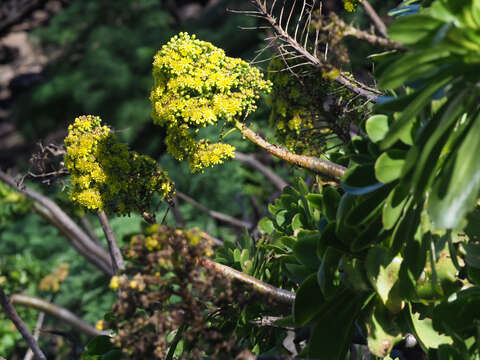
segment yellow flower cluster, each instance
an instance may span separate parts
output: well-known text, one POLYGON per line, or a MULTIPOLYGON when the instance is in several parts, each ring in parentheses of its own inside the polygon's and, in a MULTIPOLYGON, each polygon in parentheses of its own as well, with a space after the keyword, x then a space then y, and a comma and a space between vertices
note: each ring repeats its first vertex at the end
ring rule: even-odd
POLYGON ((191 158, 190 162, 190 166, 193 172, 202 171, 204 167, 208 167, 223 163, 223 159, 233 158, 235 153, 235 147, 228 144, 220 143, 215 143, 211 144, 208 140, 200 140, 197 144, 196 149, 191 158))
POLYGON ((285 145, 290 151, 301 154, 318 155, 322 153, 321 149, 324 142, 324 137, 318 127, 317 122, 320 120, 317 108, 313 108, 311 104, 318 104, 322 99, 318 90, 326 85, 324 81, 318 79, 317 75, 311 77, 305 76, 301 85, 296 79, 291 77, 285 70, 285 64, 279 60, 271 60, 269 67, 269 77, 274 84, 272 93, 268 99, 272 109, 270 117, 270 121, 276 132, 277 139, 285 145))
POLYGON ((166 172, 160 169, 157 163, 149 156, 141 155, 129 150, 127 145, 119 142, 110 128, 101 125, 101 119, 97 116, 88 115, 76 118, 73 124, 68 127, 69 131, 65 141, 66 150, 65 165, 71 174, 72 189, 70 195, 71 199, 87 209, 94 210, 103 210, 121 215, 137 212, 148 211, 153 194, 157 193, 163 198, 167 197, 173 190, 173 185, 169 179, 166 172))
POLYGON ((104 330, 106 325, 104 320, 98 320, 95 326, 95 327, 98 331, 102 331, 104 330))
POLYGON ((355 11, 358 4, 359 2, 360 4, 361 0, 344 0, 344 7, 346 11, 351 12, 355 11))
POLYGON ((185 33, 173 37, 154 57, 153 66, 154 87, 151 92, 152 114, 155 123, 167 128, 167 150, 178 160, 188 159, 192 172, 201 171, 205 168, 220 163, 225 159, 233 157, 233 147, 225 144, 207 144, 196 139, 200 128, 217 124, 220 120, 231 124, 242 116, 256 109, 255 101, 259 98, 260 91, 270 91, 271 83, 265 80, 259 70, 240 59, 227 57, 224 51, 207 42, 199 40, 185 33), (214 151, 205 152, 207 148, 214 151))

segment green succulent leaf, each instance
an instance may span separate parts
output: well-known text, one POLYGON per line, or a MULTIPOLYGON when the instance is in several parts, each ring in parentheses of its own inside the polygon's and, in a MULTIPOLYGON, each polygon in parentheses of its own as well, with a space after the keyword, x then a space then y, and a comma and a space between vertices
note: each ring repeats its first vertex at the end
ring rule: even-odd
POLYGON ((297 291, 293 307, 293 318, 296 325, 300 327, 307 324, 318 314, 321 309, 321 304, 325 301, 317 281, 315 272, 306 278, 302 283, 300 287, 297 291))
POLYGON ((398 179, 400 177, 405 160, 405 155, 406 155, 404 151, 392 149, 392 150, 383 153, 377 160, 375 164, 375 174, 378 180, 384 183, 388 183, 398 179))
POLYGON ((382 140, 388 132, 389 128, 388 119, 388 115, 378 114, 372 116, 367 119, 365 127, 366 127, 366 131, 371 140, 376 143, 382 140))
POLYGON ((472 126, 464 140, 455 155, 450 158, 445 175, 440 179, 434 182, 433 187, 428 203, 428 210, 434 229, 453 229, 459 226, 468 212, 472 210, 475 205, 480 188, 480 163, 477 156, 480 152, 480 115, 477 115, 473 122, 472 126))

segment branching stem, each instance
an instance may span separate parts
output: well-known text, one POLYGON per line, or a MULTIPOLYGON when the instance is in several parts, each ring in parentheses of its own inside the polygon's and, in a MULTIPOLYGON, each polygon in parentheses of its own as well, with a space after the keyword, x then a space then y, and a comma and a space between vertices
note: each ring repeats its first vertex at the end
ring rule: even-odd
POLYGON ((235 154, 235 160, 245 163, 249 165, 262 173, 278 190, 282 191, 289 184, 270 169, 264 165, 254 157, 251 155, 244 154, 240 152, 236 151, 235 154))
POLYGON ((263 282, 251 276, 231 268, 227 266, 208 259, 201 259, 200 264, 205 267, 211 269, 229 279, 235 279, 250 285, 254 291, 264 295, 269 296, 277 301, 285 304, 292 305, 295 299, 295 293, 283 289, 277 288, 269 284, 263 282))
POLYGON ((379 16, 375 10, 367 0, 362 0, 361 4, 364 7, 365 11, 370 18, 377 29, 378 31, 383 37, 388 38, 387 28, 385 24, 379 16))
POLYGON ((32 350, 36 358, 40 360, 47 360, 46 356, 43 353, 34 337, 16 311, 11 302, 7 296, 4 292, 2 287, 0 285, 0 304, 7 316, 13 323, 27 343, 32 350))
POLYGON ((191 204, 198 209, 215 219, 226 223, 232 226, 241 228, 245 228, 249 229, 253 226, 251 223, 236 219, 228 215, 209 209, 187 195, 177 190, 176 192, 176 196, 181 199, 191 204))
POLYGON ((99 211, 98 216, 103 230, 106 237, 112 262, 112 267, 114 275, 117 275, 119 271, 124 270, 125 268, 123 257, 117 242, 116 238, 106 215, 104 211, 99 211))
POLYGON ((347 169, 340 165, 316 157, 303 155, 294 154, 286 149, 270 143, 261 137, 261 136, 250 129, 244 124, 238 121, 237 121, 235 125, 237 129, 241 132, 243 136, 270 153, 290 163, 297 165, 334 180, 338 180, 343 176, 347 169))
POLYGON ((11 302, 14 304, 39 310, 59 319, 69 324, 78 330, 90 336, 106 335, 106 332, 99 331, 89 324, 84 321, 68 310, 52 303, 38 298, 21 294, 15 294, 11 296, 11 302))

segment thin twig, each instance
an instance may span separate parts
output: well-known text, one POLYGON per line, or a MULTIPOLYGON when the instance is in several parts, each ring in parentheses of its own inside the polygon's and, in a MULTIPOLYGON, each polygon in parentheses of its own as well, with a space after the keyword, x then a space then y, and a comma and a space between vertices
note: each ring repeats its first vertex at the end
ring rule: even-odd
POLYGON ((179 208, 177 195, 175 193, 172 197, 173 204, 172 209, 173 214, 175 222, 177 227, 181 228, 185 228, 186 224, 183 216, 179 208))
POLYGON ((232 226, 241 228, 245 228, 249 229, 253 226, 251 223, 240 220, 237 219, 225 214, 209 209, 187 195, 177 190, 176 193, 177 197, 191 204, 195 207, 208 215, 213 218, 226 223, 232 226))
POLYGON ((227 266, 208 259, 201 259, 200 264, 205 267, 213 270, 221 274, 227 278, 238 280, 251 286, 253 290, 261 294, 269 296, 273 299, 285 304, 292 305, 295 299, 295 293, 284 289, 277 288, 267 283, 261 281, 251 276, 231 268, 227 266))
POLYGON ((339 180, 346 172, 347 168, 337 164, 316 157, 303 155, 294 154, 286 149, 270 143, 264 139, 241 122, 237 121, 236 126, 244 137, 248 139, 270 153, 288 162, 310 170, 316 173, 327 177, 334 180, 339 180))
MULTIPOLYGON (((43 326, 43 322, 45 317, 45 312, 41 311, 38 316, 36 324, 33 335, 36 341, 38 342, 39 337, 41 328, 43 326)), ((29 347, 24 357, 24 360, 32 360, 34 356, 33 351, 29 347)))
POLYGON ((389 38, 385 37, 378 36, 374 34, 361 30, 351 25, 345 23, 344 21, 334 14, 330 14, 331 21, 331 25, 335 25, 337 29, 336 32, 340 32, 344 36, 351 36, 369 43, 372 45, 377 45, 387 49, 396 49, 400 50, 405 49, 403 45, 389 38))
POLYGON ((0 304, 7 316, 13 323, 22 336, 25 340, 30 348, 31 348, 37 359, 42 360, 46 360, 47 358, 39 347, 37 342, 23 321, 19 316, 6 294, 4 292, 2 287, 0 285, 0 304))
POLYGON ((254 157, 251 155, 244 154, 240 152, 236 151, 235 154, 235 160, 246 163, 262 173, 278 190, 283 190, 289 184, 270 169, 264 165, 254 157))
POLYGON ((385 24, 376 12, 375 10, 367 0, 362 0, 361 3, 363 6, 365 11, 370 18, 374 24, 378 31, 383 37, 388 38, 387 28, 385 24))
POLYGON ((272 327, 285 329, 290 330, 294 330, 295 328, 290 326, 286 326, 278 325, 275 323, 279 320, 284 319, 283 317, 277 316, 262 316, 258 319, 257 319, 250 321, 253 324, 264 327, 272 327))
POLYGON ((200 234, 203 237, 208 241, 209 241, 218 246, 222 246, 224 245, 224 241, 220 239, 214 237, 210 235, 205 232, 201 231, 200 234))
POLYGON ((118 274, 119 270, 121 271, 125 269, 124 261, 121 252, 114 234, 107 217, 104 211, 98 211, 97 215, 98 215, 101 225, 106 237, 112 262, 112 267, 114 275, 118 274))
POLYGON ((26 195, 34 201, 34 210, 44 217, 60 230, 67 238, 72 246, 83 256, 99 269, 108 275, 112 275, 111 264, 109 256, 105 249, 98 244, 93 240, 53 201, 23 184, 19 185, 12 177, 0 170, 0 180, 7 184, 16 190, 26 195))
POLYGON ((96 336, 109 334, 107 332, 98 330, 68 310, 52 303, 41 299, 21 294, 15 294, 11 296, 11 302, 16 305, 37 309, 59 319, 69 324, 76 329, 89 336, 96 336))

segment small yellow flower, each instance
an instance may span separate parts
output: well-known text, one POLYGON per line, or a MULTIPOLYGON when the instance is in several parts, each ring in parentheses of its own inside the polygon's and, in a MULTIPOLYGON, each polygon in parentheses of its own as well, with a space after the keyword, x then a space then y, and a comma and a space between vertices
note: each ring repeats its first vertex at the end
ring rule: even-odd
POLYGON ((100 320, 96 322, 95 328, 99 331, 103 331, 105 327, 105 323, 104 320, 100 320))
POLYGON ((145 239, 145 244, 146 248, 150 251, 154 251, 153 250, 158 248, 159 247, 159 243, 158 240, 150 236, 147 236, 145 239))
POLYGON ((109 287, 113 290, 116 291, 119 287, 119 280, 120 280, 119 276, 113 276, 110 281, 109 287))

